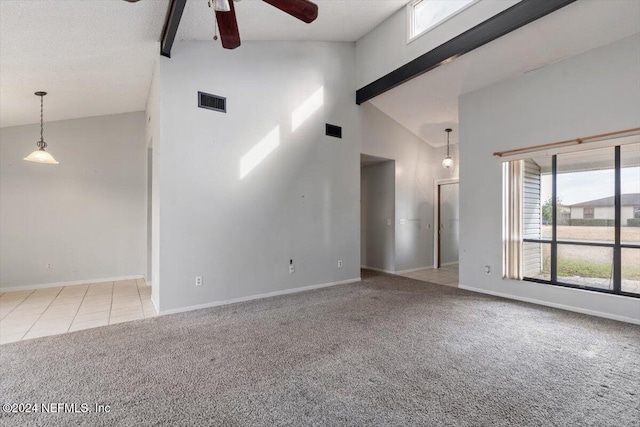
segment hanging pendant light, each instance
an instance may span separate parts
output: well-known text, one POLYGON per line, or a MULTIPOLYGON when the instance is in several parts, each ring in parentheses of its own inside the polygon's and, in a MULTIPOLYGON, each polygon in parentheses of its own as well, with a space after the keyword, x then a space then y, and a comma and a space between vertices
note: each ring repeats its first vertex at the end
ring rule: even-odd
POLYGON ((35 93, 36 96, 40 96, 41 109, 40 110, 40 127, 41 131, 40 133, 41 137, 37 144, 38 150, 33 151, 30 155, 24 158, 23 160, 40 163, 51 164, 59 164, 50 153, 48 153, 45 149, 47 145, 43 138, 43 97, 48 93, 40 91, 35 93))
POLYGON ((450 145, 449 137, 452 130, 451 128, 444 129, 446 133, 447 131, 447 153, 445 158, 442 162, 442 166, 447 169, 451 168, 453 164, 453 161, 450 155, 450 149, 449 145, 450 145))

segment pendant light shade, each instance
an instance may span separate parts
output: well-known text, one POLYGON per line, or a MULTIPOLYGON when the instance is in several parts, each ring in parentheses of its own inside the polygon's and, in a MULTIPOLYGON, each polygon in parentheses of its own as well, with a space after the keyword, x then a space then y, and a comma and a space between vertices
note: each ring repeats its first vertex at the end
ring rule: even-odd
POLYGON ((229 12, 231 9, 229 2, 229 0, 214 0, 214 10, 216 11, 225 12, 229 12))
POLYGON ((59 164, 52 155, 45 150, 47 144, 44 140, 43 135, 43 97, 48 93, 40 91, 35 93, 35 95, 40 97, 41 108, 40 111, 40 135, 41 137, 37 144, 38 149, 34 151, 28 156, 22 159, 24 160, 38 163, 51 164, 59 164))
POLYGON ((24 160, 33 162, 49 164, 59 164, 59 162, 55 160, 51 154, 44 150, 44 147, 34 151, 28 156, 24 158, 24 160))
POLYGON ((446 169, 450 169, 453 165, 453 160, 450 155, 449 140, 449 136, 452 131, 452 129, 448 128, 444 130, 447 134, 447 154, 445 158, 442 162, 442 166, 446 169))

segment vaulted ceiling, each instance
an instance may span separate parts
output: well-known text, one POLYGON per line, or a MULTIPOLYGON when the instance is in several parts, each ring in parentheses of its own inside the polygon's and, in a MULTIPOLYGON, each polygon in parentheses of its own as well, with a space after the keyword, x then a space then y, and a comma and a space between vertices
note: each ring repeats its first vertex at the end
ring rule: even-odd
MULTIPOLYGON (((318 18, 310 25, 297 20, 260 0, 242 0, 234 4, 242 40, 330 41, 354 42, 377 26, 387 18, 412 0, 312 0, 318 5, 319 11, 318 18)), ((177 35, 175 40, 211 40, 214 34, 214 18, 212 10, 207 6, 207 0, 188 0, 177 35)))
MULTIPOLYGON (((142 0, 134 4, 119 0, 0 0, 0 126, 5 127, 37 122, 39 118, 38 99, 32 92, 47 90, 45 120, 50 121, 144 110, 154 66, 159 56, 159 43, 169 0, 142 0)), ((445 144, 443 128, 454 127, 452 142, 457 142, 458 96, 462 94, 529 71, 640 32, 640 2, 636 0, 594 1, 576 2, 373 99, 375 106, 433 146, 445 144)), ((304 24, 259 0, 241 0, 236 6, 242 40, 312 40, 355 41, 407 4, 410 0, 316 0, 320 11, 318 19, 311 25, 304 24)), ((207 7, 207 0, 188 0, 176 40, 210 40, 214 31, 212 11, 207 7)))
MULTIPOLYGON (((39 99, 32 94, 40 89, 50 92, 45 99, 45 120, 50 121, 144 110, 155 64, 159 57, 159 45, 169 0, 141 0, 136 3, 113 0, 0 0, 0 126, 5 127, 39 122, 39 99)), ((312 25, 306 25, 259 0, 243 0, 236 5, 242 40, 300 40, 355 41, 406 4, 410 0, 314 0, 319 6, 319 17, 312 25)), ((210 40, 213 35, 213 14, 207 5, 207 0, 188 0, 176 40, 210 40)))
POLYGON ((4 127, 38 122, 39 118, 39 99, 32 94, 40 89, 50 93, 45 99, 45 120, 49 121, 144 110, 153 71, 158 54, 160 38, 169 0, 142 1, 133 5, 124 1, 31 1, 1 0, 0 5, 0 125, 4 127))
MULTIPOLYGON (((454 60, 403 84, 369 101, 386 114, 434 147, 446 145, 445 128, 452 127, 454 131, 451 136, 451 143, 458 143, 458 96, 507 79, 512 78, 595 48, 603 46, 640 33, 640 1, 633 0, 600 1, 594 0, 575 2, 454 60)), ((472 8, 462 13, 474 13, 472 8)))

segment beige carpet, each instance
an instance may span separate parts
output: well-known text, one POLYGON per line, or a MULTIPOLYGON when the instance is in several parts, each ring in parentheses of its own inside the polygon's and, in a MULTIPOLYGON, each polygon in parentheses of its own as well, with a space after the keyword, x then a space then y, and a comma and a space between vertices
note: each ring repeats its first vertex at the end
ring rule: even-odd
POLYGON ((155 318, 4 345, 0 347, 0 398, 3 404, 55 402, 85 404, 92 409, 96 403, 110 405, 110 413, 0 414, 0 425, 83 425, 87 426, 204 425, 252 426, 260 425, 441 426, 638 426, 640 415, 640 327, 487 296, 400 277, 365 273, 364 282, 229 306, 155 318))

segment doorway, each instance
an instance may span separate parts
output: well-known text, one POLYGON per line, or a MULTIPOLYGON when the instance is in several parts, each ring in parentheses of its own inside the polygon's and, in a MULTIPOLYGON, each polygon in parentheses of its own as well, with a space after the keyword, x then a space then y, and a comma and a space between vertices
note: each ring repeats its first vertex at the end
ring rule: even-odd
POLYGON ((434 267, 440 269, 457 270, 459 257, 459 183, 457 179, 455 180, 439 180, 435 182, 435 192, 436 196, 435 213, 436 223, 438 226, 436 233, 434 253, 435 254, 434 267))
POLYGON ((395 272, 395 160, 377 157, 361 154, 361 267, 384 272, 391 273, 395 272))

